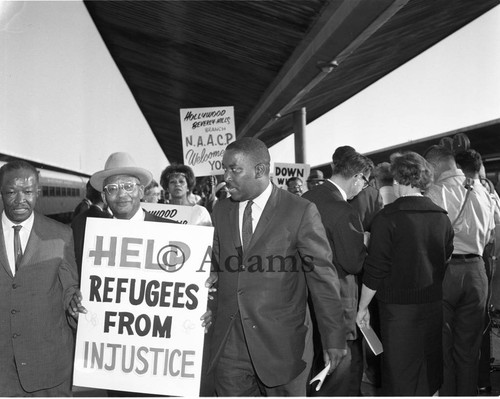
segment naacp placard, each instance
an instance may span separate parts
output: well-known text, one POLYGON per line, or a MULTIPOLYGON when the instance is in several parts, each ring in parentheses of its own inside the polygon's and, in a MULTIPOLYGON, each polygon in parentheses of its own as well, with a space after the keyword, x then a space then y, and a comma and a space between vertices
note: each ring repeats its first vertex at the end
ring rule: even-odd
POLYGON ((234 116, 234 108, 230 106, 228 107, 212 107, 188 109, 180 109, 180 117, 184 158, 184 164, 189 166, 193 169, 195 176, 206 176, 222 174, 222 156, 227 145, 236 140, 234 116))
POLYGON ((81 284, 84 305, 88 310, 87 314, 79 314, 74 373, 74 385, 139 393, 182 396, 199 396, 204 333, 200 318, 206 312, 208 289, 204 286, 210 271, 211 246, 213 235, 213 227, 123 220, 89 218, 86 225, 81 284))

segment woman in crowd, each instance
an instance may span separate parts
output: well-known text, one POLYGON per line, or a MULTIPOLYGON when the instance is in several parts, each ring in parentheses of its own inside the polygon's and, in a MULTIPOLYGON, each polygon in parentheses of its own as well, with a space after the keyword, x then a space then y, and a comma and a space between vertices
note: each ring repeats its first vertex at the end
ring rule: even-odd
POLYGON ((188 206, 192 206, 193 208, 190 224, 211 226, 211 218, 206 208, 200 205, 192 203, 189 198, 196 183, 196 179, 192 170, 189 166, 183 165, 169 165, 162 173, 160 179, 160 183, 164 190, 170 194, 170 204, 188 206))
POLYGON ((446 212, 421 194, 432 184, 432 168, 425 159, 414 152, 391 155, 391 169, 394 179, 394 190, 397 200, 387 205, 378 213, 373 222, 368 253, 364 266, 363 284, 357 319, 361 328, 369 324, 368 303, 376 296, 380 311, 381 337, 384 351, 382 355, 382 394, 389 396, 426 396, 436 394, 442 382, 442 283, 446 267, 453 250, 453 230, 446 212))

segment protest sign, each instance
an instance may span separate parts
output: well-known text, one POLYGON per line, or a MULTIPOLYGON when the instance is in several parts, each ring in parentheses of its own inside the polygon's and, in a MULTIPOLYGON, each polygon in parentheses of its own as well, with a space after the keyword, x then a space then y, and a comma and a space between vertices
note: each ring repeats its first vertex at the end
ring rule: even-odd
POLYGON ((289 178, 294 177, 299 177, 305 184, 306 178, 309 174, 310 170, 310 165, 301 163, 274 163, 274 172, 273 181, 275 185, 283 189, 287 190, 286 182, 289 178))
POLYGON ((209 107, 207 108, 180 109, 180 116, 182 137, 184 158, 184 164, 189 166, 193 169, 195 176, 206 176, 219 174, 223 174, 222 165, 222 156, 227 145, 236 139, 233 107, 209 107))
POLYGON ((142 202, 141 207, 150 213, 163 218, 174 220, 182 224, 191 224, 193 213, 194 208, 192 206, 178 205, 168 204, 154 203, 150 203, 142 202))
POLYGON ((210 255, 213 233, 212 227, 150 222, 88 218, 86 226, 81 281, 82 303, 88 309, 88 314, 79 314, 74 371, 74 385, 88 387, 151 394, 183 396, 198 396, 200 386, 204 331, 200 319, 207 309, 208 289, 204 287, 210 271, 210 255))

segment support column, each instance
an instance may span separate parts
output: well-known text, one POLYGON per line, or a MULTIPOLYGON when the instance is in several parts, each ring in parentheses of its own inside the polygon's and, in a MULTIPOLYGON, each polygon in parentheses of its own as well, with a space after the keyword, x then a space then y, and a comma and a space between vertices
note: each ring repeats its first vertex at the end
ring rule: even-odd
POLYGON ((299 110, 293 112, 293 126, 294 136, 295 158, 295 163, 305 163, 305 151, 306 147, 305 143, 306 121, 306 108, 304 107, 299 110))

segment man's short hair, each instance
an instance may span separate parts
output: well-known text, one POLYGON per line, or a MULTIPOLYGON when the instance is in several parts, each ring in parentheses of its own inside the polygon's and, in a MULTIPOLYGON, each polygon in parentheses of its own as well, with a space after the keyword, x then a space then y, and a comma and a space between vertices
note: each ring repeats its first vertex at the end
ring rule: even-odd
POLYGON ((337 161, 333 161, 334 164, 332 165, 333 171, 333 175, 339 175, 347 179, 359 173, 361 173, 366 176, 370 175, 373 168, 373 163, 370 159, 363 155, 355 151, 351 152, 349 151, 338 159, 337 161))
POLYGON ((255 138, 245 137, 246 138, 239 139, 231 143, 226 147, 226 151, 233 151, 240 152, 252 158, 256 164, 262 163, 267 166, 267 171, 269 171, 270 163, 270 156, 269 151, 266 145, 260 140, 255 138))
POLYGON ((428 161, 432 163, 439 161, 454 159, 454 155, 452 150, 446 147, 439 145, 432 145, 424 152, 423 157, 428 161))
POLYGON ((422 191, 427 191, 431 184, 433 179, 433 169, 429 162, 425 160, 425 158, 414 152, 409 151, 402 153, 395 153, 390 156, 391 164, 391 172, 395 179, 399 184, 412 186, 418 188, 422 191))
POLYGON ((482 159, 480 154, 476 150, 472 149, 468 149, 468 150, 460 152, 456 154, 455 159, 458 167, 465 173, 474 174, 479 172, 481 168, 482 164, 482 159))
POLYGON ((5 174, 12 171, 17 170, 26 169, 31 171, 35 177, 38 185, 39 181, 39 174, 37 170, 34 166, 27 162, 23 160, 15 160, 5 163, 0 169, 0 186, 4 185, 3 184, 3 179, 5 174))
POLYGON ((373 174, 378 183, 381 187, 386 186, 391 186, 393 183, 393 177, 392 173, 390 169, 391 166, 389 162, 382 162, 377 165, 374 169, 373 174))
POLYGON ((352 147, 347 145, 345 146, 341 146, 336 148, 336 149, 332 155, 332 169, 335 169, 335 165, 340 162, 341 159, 347 155, 350 154, 356 153, 356 150, 352 147))

